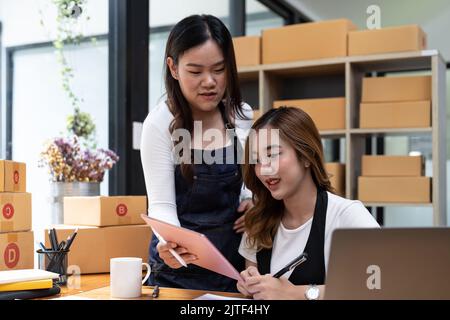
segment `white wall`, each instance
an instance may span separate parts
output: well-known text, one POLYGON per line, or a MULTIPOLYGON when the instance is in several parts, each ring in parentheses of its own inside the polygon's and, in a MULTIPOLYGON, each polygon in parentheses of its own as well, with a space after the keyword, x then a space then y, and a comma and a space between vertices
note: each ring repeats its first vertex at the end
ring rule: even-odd
POLYGON ((362 29, 366 28, 366 23, 367 17, 366 10, 368 6, 374 4, 379 6, 381 10, 381 21, 382 27, 410 24, 419 24, 428 35, 428 47, 434 49, 440 50, 446 60, 450 62, 450 43, 448 40, 448 32, 450 29, 450 2, 447 0, 434 0, 430 1, 418 0, 378 0, 376 1, 370 0, 286 0, 314 20, 323 20, 341 18, 349 18, 362 29))
MULTIPOLYGON (((150 0, 150 26, 153 27, 167 25, 172 25, 188 15, 195 14, 211 14, 220 17, 224 17, 228 16, 229 6, 229 0, 190 0, 183 2, 189 5, 180 5, 181 1, 179 0, 150 0)), ((265 7, 255 0, 247 0, 246 7, 248 13, 262 12, 267 10, 265 7)))
MULTIPOLYGON (((5 46, 14 46, 24 44, 49 41, 55 37, 56 27, 56 10, 51 0, 0 0, 0 19, 3 21, 4 27, 3 41, 5 46), (45 30, 40 24, 41 17, 46 27, 45 30), (38 13, 41 9, 42 16, 38 13)), ((85 35, 89 35, 107 33, 108 27, 108 0, 89 0, 83 11, 83 15, 86 14, 92 18, 82 26, 82 30, 85 35)))
MULTIPOLYGON (((36 240, 43 240, 43 228, 49 224, 51 212, 49 176, 46 169, 37 167, 38 159, 45 140, 57 136, 65 130, 66 117, 72 112, 72 107, 61 86, 60 73, 53 47, 49 46, 45 48, 21 50, 14 55, 13 136, 13 159, 27 163, 27 191, 32 194, 33 228, 36 240)), ((55 35, 56 25, 55 21, 56 13, 51 0, 0 0, 0 20, 3 24, 1 81, 2 95, 0 102, 2 106, 1 123, 2 140, 0 158, 4 158, 5 142, 6 77, 5 48, 7 47, 53 41, 55 35), (44 28, 40 23, 41 16, 40 9, 43 13, 44 28)), ((74 68, 73 91, 85 101, 80 106, 82 110, 91 113, 97 126, 97 139, 99 147, 108 147, 108 43, 99 41, 96 47, 90 44, 74 47, 67 47, 66 55, 69 65, 74 68)), ((82 23, 81 30, 85 36, 108 33, 108 0, 90 0, 83 13, 89 15, 91 19, 82 23)), ((101 187, 101 194, 108 194, 108 181, 107 176, 101 187)))

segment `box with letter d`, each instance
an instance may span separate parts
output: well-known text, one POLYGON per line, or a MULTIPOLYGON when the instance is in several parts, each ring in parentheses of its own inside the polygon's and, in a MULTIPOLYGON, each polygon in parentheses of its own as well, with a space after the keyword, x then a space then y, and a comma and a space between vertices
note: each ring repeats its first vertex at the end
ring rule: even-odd
POLYGON ((4 233, 0 235, 0 270, 32 269, 34 266, 34 239, 32 230, 26 232, 4 233))

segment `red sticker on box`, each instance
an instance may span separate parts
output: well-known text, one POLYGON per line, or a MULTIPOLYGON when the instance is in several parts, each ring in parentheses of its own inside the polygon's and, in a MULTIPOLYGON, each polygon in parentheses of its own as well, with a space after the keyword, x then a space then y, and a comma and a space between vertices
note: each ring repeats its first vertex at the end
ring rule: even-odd
POLYGON ((125 216, 127 214, 128 210, 126 205, 124 204, 119 204, 116 208, 116 212, 118 216, 125 216))
POLYGON ((3 207, 2 212, 5 219, 11 219, 14 215, 14 208, 12 204, 8 203, 3 207))
POLYGON ((10 269, 16 267, 20 259, 20 250, 16 243, 9 243, 4 252, 4 259, 6 267, 10 269))
POLYGON ((14 183, 17 184, 19 183, 19 180, 20 176, 18 171, 16 171, 18 170, 14 171, 13 180, 14 178, 14 183))

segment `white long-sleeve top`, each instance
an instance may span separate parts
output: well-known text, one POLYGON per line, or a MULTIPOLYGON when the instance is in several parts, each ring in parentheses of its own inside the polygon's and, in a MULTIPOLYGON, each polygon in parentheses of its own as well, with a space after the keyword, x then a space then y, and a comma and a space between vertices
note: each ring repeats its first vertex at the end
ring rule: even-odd
MULTIPOLYGON (((141 143, 141 157, 148 199, 148 215, 153 218, 158 219, 179 226, 180 224, 177 213, 175 190, 175 160, 173 156, 173 144, 169 127, 174 117, 170 111, 165 101, 162 101, 154 108, 149 113, 143 124, 141 143)), ((253 112, 250 106, 244 103, 243 106, 244 115, 250 120, 235 119, 236 134, 242 146, 244 146, 252 124, 253 112)), ((241 199, 247 198, 251 197, 251 192, 243 186, 241 193, 241 199)))

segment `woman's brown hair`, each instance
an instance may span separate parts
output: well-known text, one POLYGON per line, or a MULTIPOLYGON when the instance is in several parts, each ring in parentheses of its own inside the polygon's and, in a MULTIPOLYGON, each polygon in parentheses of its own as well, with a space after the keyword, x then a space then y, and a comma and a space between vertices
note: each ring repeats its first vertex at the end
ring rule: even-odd
MULTIPOLYGON (((165 62, 170 56, 177 66, 180 57, 188 50, 203 44, 210 39, 217 43, 223 54, 224 58, 226 74, 226 90, 222 101, 219 106, 229 124, 234 126, 231 120, 237 116, 241 119, 246 119, 242 107, 242 102, 233 44, 231 35, 226 27, 221 20, 211 15, 192 15, 185 18, 176 24, 171 31, 166 45, 165 62)), ((184 96, 177 80, 172 77, 170 69, 166 63, 165 68, 165 84, 167 95, 167 100, 169 108, 174 117, 170 127, 171 134, 178 129, 186 129, 192 136, 194 123, 191 108, 184 96)), ((181 163, 180 165, 183 176, 192 181, 193 169, 191 164, 181 163)), ((188 144, 190 142, 183 141, 182 143, 188 144)))
MULTIPOLYGON (((299 161, 306 161, 310 163, 311 176, 314 182, 317 187, 327 191, 334 192, 324 165, 323 148, 319 133, 313 121, 309 115, 301 109, 292 107, 283 107, 270 110, 257 120, 252 127, 254 133, 263 128, 269 128, 278 129, 280 134, 279 138, 294 148, 299 161)), ((250 246, 259 249, 272 247, 274 237, 278 228, 284 209, 284 205, 283 201, 274 199, 269 191, 255 174, 255 163, 251 161, 250 139, 253 139, 251 134, 246 142, 245 155, 245 162, 243 166, 243 176, 245 184, 253 193, 253 201, 255 206, 246 213, 245 220, 246 229, 250 246)))

